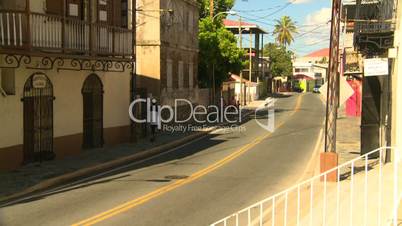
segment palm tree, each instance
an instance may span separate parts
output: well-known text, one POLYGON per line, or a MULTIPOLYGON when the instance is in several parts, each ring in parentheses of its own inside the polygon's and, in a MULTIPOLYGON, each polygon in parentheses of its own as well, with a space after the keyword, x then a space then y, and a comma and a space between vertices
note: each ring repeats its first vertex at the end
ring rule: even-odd
POLYGON ((285 47, 291 44, 294 40, 294 34, 297 33, 297 30, 295 22, 288 16, 284 16, 280 18, 282 19, 276 20, 276 24, 274 28, 273 34, 276 35, 276 39, 277 43, 285 47))

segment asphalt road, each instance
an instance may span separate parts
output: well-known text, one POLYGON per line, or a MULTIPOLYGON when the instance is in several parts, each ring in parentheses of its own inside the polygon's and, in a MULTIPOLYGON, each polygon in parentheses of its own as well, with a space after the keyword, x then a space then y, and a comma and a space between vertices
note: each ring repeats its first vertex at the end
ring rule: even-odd
MULTIPOLYGON (((9 205, 0 209, 0 225, 11 226, 29 225, 34 226, 83 225, 87 224, 108 225, 149 225, 153 226, 182 225, 207 225, 253 203, 282 190, 299 179, 313 153, 324 118, 324 107, 318 95, 311 94, 299 95, 279 99, 276 103, 275 123, 277 128, 272 134, 257 125, 253 115, 251 120, 243 124, 243 129, 230 131, 221 130, 204 138, 160 156, 111 173, 107 175, 74 185, 68 185, 49 194, 44 194, 22 202, 9 205), (296 105, 300 108, 295 110, 296 105)), ((267 120, 263 112, 258 117, 260 121, 267 120)))

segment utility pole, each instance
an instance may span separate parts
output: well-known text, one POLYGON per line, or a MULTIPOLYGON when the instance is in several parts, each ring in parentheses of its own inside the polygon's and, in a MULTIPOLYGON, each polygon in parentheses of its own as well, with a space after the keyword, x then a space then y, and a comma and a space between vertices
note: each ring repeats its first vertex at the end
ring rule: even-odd
MULTIPOLYGON (((243 82, 243 69, 241 69, 240 74, 240 96, 239 98, 240 106, 243 105, 243 84, 242 86, 243 82)), ((243 17, 239 16, 239 44, 240 50, 244 49, 242 47, 242 41, 243 43, 242 36, 242 18, 243 17)))
MULTIPOLYGON (((136 6, 136 0, 132 0, 131 3, 131 14, 132 12, 131 19, 132 39, 132 49, 131 70, 130 75, 131 73, 131 101, 134 101, 136 97, 136 78, 137 80, 136 71, 136 64, 137 60, 136 55, 136 11, 137 13, 136 6)), ((135 122, 131 121, 131 139, 132 141, 136 141, 137 137, 136 136, 136 127, 135 122)), ((136 109, 133 109, 133 114, 136 114, 136 109)))
POLYGON ((213 18, 214 16, 214 0, 210 0, 210 17, 213 18))
POLYGON ((266 79, 265 74, 265 67, 264 50, 264 34, 262 34, 261 37, 262 41, 261 42, 261 56, 262 72, 262 77, 261 77, 263 81, 262 83, 265 84, 262 86, 264 89, 263 93, 264 95, 267 88, 265 88, 266 79))
MULTIPOLYGON (((327 76, 328 80, 326 112, 325 135, 325 153, 322 153, 320 158, 321 162, 321 173, 329 169, 336 167, 338 164, 338 157, 336 151, 336 126, 337 118, 339 87, 339 76, 340 76, 338 71, 339 67, 339 46, 340 26, 340 22, 341 0, 333 0, 332 9, 331 29, 330 46, 330 51, 329 68, 327 76)), ((337 174, 335 171, 334 174, 329 175, 328 181, 337 181, 337 174)))
POLYGON ((252 68, 253 63, 252 58, 252 31, 250 28, 250 36, 249 41, 250 45, 249 52, 249 74, 248 89, 248 93, 247 97, 249 102, 251 102, 251 86, 252 72, 253 66, 252 68))
MULTIPOLYGON (((212 65, 212 93, 211 91, 212 99, 212 103, 210 104, 215 104, 216 99, 215 94, 216 90, 215 89, 215 62, 213 62, 212 65)), ((213 23, 214 17, 214 0, 210 0, 210 17, 213 23)))

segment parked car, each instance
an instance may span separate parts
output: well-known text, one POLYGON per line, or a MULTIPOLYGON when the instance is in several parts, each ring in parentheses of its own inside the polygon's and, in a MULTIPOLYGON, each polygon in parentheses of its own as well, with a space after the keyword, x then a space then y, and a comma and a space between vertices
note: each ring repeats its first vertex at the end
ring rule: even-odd
POLYGON ((293 87, 293 91, 295 92, 302 93, 304 90, 300 87, 293 87))
POLYGON ((320 90, 321 86, 317 85, 313 88, 313 93, 320 93, 320 90))

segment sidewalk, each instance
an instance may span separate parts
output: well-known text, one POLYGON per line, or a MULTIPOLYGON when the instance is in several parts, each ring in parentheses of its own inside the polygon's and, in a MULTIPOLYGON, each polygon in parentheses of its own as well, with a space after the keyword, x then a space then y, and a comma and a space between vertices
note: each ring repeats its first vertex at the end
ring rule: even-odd
POLYGON ((124 144, 116 146, 85 150, 78 155, 58 160, 48 161, 41 164, 37 163, 30 164, 13 171, 9 172, 0 173, 0 179, 1 183, 0 190, 0 200, 1 200, 8 196, 18 193, 49 179, 75 172, 82 169, 92 167, 118 159, 119 159, 144 152, 152 148, 159 147, 195 134, 196 132, 191 133, 159 133, 155 142, 151 144, 149 138, 144 138, 133 144, 124 144))
POLYGON ((360 156, 360 142, 361 130, 360 126, 361 122, 361 117, 350 117, 346 115, 344 105, 338 110, 337 131, 337 151, 339 155, 339 164, 341 164, 356 158, 360 156))
MULTIPOLYGON (((366 183, 365 164, 365 160, 362 159, 355 162, 354 167, 353 181, 350 165, 343 167, 340 171, 341 181, 338 188, 337 183, 328 182, 325 189, 324 183, 317 178, 313 182, 309 182, 300 186, 300 190, 296 187, 287 194, 283 193, 276 196, 275 201, 271 200, 257 205, 249 210, 249 212, 245 211, 238 215, 237 220, 235 215, 229 218, 226 225, 236 225, 236 220, 241 225, 247 225, 248 221, 253 225, 307 225, 389 225, 392 216, 393 200, 394 171, 393 164, 382 165, 381 172, 378 159, 368 160, 368 166, 367 181, 366 183), (338 196, 337 196, 339 188, 339 210, 337 204, 338 196)), ((337 123, 337 151, 339 155, 339 165, 360 157, 360 117, 350 117, 346 116, 344 108, 339 109, 339 117, 337 123)), ((402 194, 402 164, 400 164, 398 170, 399 190, 402 194)), ((399 213, 400 222, 402 223, 402 204, 401 202, 399 213)), ((316 170, 317 176, 320 170, 316 170)))
MULTIPOLYGON (((248 214, 251 218, 250 225, 255 226, 261 225, 266 226, 276 225, 299 226, 316 226, 327 225, 325 226, 349 225, 386 226, 390 226, 392 216, 393 200, 393 164, 388 164, 383 167, 383 176, 380 184, 378 170, 370 170, 368 174, 367 191, 367 199, 365 199, 364 184, 365 186, 365 173, 354 174, 353 187, 351 191, 351 179, 343 180, 339 185, 339 207, 337 204, 338 196, 336 183, 327 183, 326 192, 324 196, 324 183, 316 179, 312 184, 308 183, 304 185, 300 188, 300 196, 298 196, 297 189, 294 190, 287 195, 283 194, 276 197, 275 202, 269 201, 262 204, 263 210, 262 210, 260 204, 250 209, 250 214, 246 211, 239 215, 238 219, 239 225, 248 225, 248 214), (263 214, 261 219, 260 215, 261 210, 263 214), (383 194, 380 198, 379 194, 383 194)), ((227 222, 226 226, 232 226, 236 225, 236 217, 230 217, 227 222)), ((402 182, 399 176, 399 191, 402 191, 402 182)), ((399 170, 402 171, 402 166, 399 166, 399 170)), ((225 225, 222 223, 217 226, 225 225)))
MULTIPOLYGON (((141 139, 135 143, 123 144, 115 146, 84 150, 78 155, 58 160, 48 161, 41 164, 37 163, 30 164, 13 171, 0 173, 0 179, 1 183, 0 190, 0 203, 12 199, 18 198, 25 195, 59 185, 114 168, 148 158, 154 156, 208 135, 218 127, 226 124, 222 124, 196 125, 200 127, 196 131, 176 132, 158 132, 155 142, 151 142, 149 137, 141 139)), ((242 123, 247 122, 253 108, 243 110, 242 115, 243 119, 242 123)))

